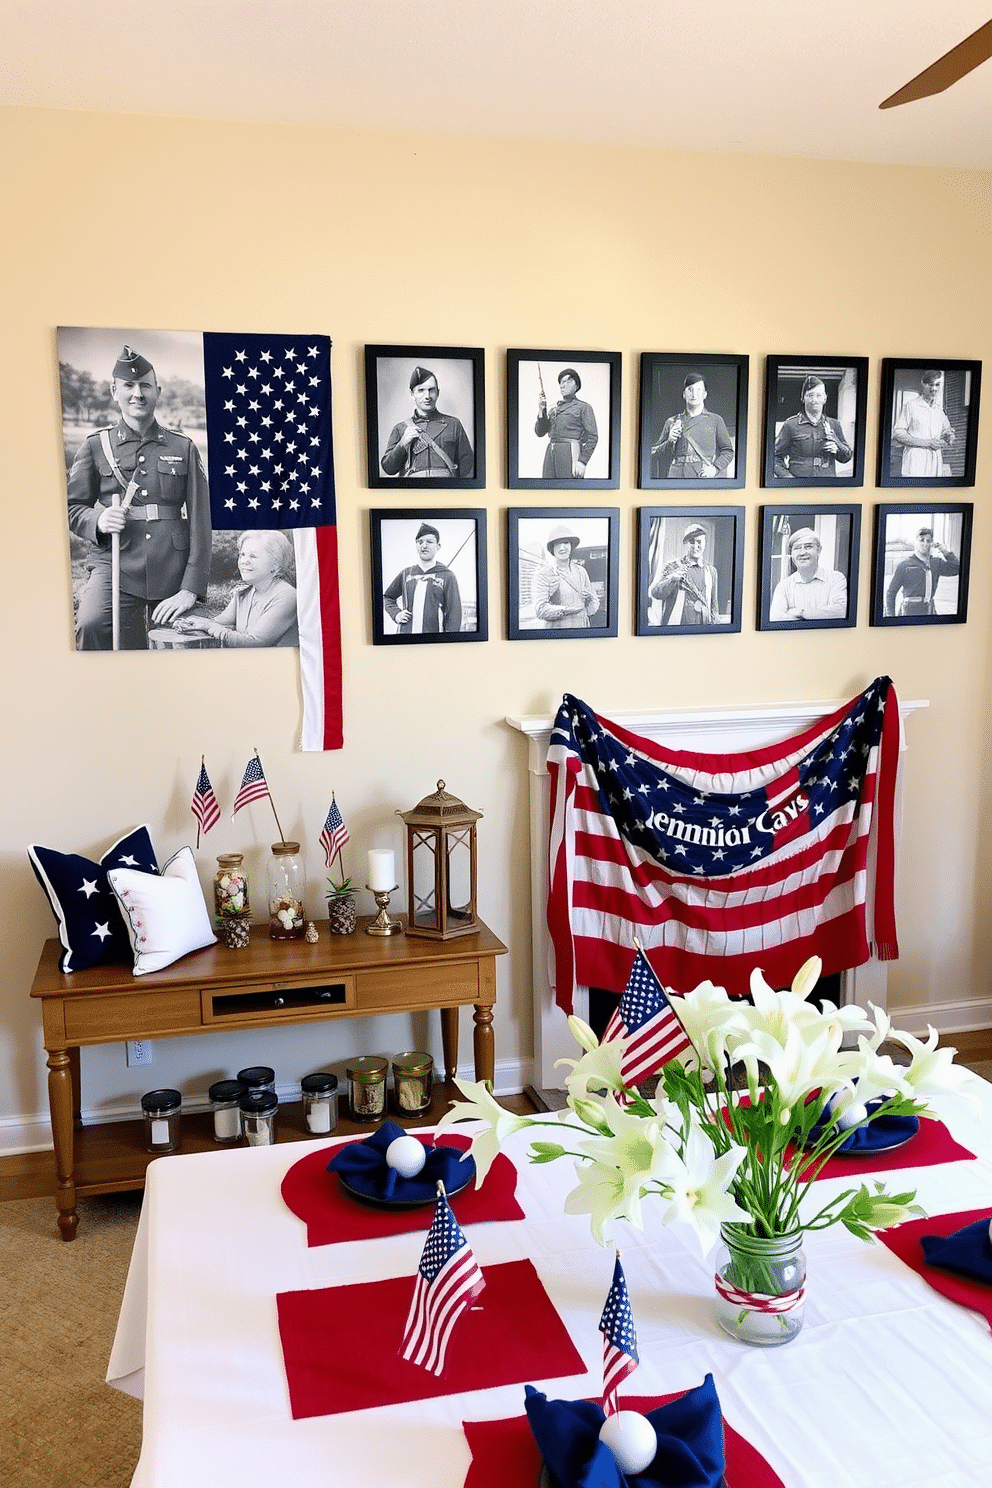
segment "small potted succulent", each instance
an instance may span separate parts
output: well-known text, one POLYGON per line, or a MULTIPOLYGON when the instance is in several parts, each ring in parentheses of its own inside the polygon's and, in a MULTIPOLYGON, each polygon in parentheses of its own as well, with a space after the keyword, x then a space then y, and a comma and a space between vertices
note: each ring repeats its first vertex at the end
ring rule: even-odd
POLYGON ((230 949, 246 948, 250 942, 251 918, 252 911, 249 906, 238 908, 228 908, 217 916, 217 923, 223 943, 230 949))
POLYGON ((339 880, 328 878, 326 895, 330 930, 332 934, 345 935, 355 931, 357 917, 356 891, 352 878, 347 877, 339 880))

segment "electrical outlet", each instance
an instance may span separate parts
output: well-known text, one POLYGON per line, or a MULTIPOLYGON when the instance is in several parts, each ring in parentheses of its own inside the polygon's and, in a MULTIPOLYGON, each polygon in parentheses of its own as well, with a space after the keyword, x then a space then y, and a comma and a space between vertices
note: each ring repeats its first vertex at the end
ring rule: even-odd
POLYGON ((127 1041, 126 1048, 127 1067, 149 1066, 153 1063, 152 1046, 147 1040, 127 1041))

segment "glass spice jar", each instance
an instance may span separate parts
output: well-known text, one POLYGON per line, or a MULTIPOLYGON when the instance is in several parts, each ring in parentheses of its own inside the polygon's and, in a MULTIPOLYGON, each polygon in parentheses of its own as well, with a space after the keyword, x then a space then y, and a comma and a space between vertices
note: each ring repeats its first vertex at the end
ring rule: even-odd
POLYGON ((281 841, 272 845, 268 865, 269 930, 271 938, 278 940, 302 939, 305 933, 305 905, 306 883, 305 871, 298 842, 281 841))
POLYGON ((214 1141, 220 1143, 231 1143, 241 1140, 241 1128, 239 1100, 246 1086, 238 1079, 226 1079, 212 1084, 208 1091, 213 1113, 214 1141))
POLYGON ((337 1124, 337 1076, 328 1072, 318 1072, 304 1077, 301 1081, 304 1113, 308 1131, 315 1135, 322 1135, 335 1131, 337 1124))
POLYGON ((255 1066, 244 1068, 238 1072, 237 1079, 243 1087, 252 1089, 257 1088, 264 1088, 271 1091, 275 1091, 275 1072, 273 1068, 266 1066, 255 1066))
POLYGON ((243 868, 243 855, 239 853, 230 853, 217 856, 218 867, 213 879, 215 912, 218 919, 233 913, 241 914, 250 908, 247 874, 243 868))
POLYGON ((431 1055, 423 1052, 411 1051, 396 1056, 392 1063, 395 1108, 399 1115, 406 1116, 421 1116, 427 1111, 431 1103, 433 1076, 433 1061, 431 1055))
POLYGON ((350 1106, 353 1119, 359 1122, 369 1122, 383 1120, 386 1108, 386 1084, 388 1069, 388 1060, 377 1056, 361 1056, 348 1065, 346 1071, 349 1082, 350 1106))
POLYGON ((176 1151, 179 1145, 179 1123, 181 1103, 181 1093, 173 1089, 159 1089, 148 1092, 140 1098, 145 1120, 146 1150, 156 1154, 164 1154, 176 1151))
POLYGON ((261 1087, 243 1091, 239 1101, 242 1132, 250 1146, 273 1145, 276 1140, 276 1113, 278 1105, 278 1098, 274 1091, 261 1087))

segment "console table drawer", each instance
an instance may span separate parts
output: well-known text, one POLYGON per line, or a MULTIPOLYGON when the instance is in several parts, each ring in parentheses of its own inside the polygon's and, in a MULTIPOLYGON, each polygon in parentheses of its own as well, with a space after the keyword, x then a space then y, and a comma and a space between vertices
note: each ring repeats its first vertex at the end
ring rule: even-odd
POLYGON ((359 972, 357 979, 358 1009, 372 1007, 378 1008, 422 1006, 433 1007, 476 1002, 479 998, 479 968, 476 961, 456 965, 439 964, 420 969, 405 968, 401 971, 359 972))
POLYGON ((205 1025, 217 1026, 226 1023, 262 1021, 270 1025, 282 1017, 300 1021, 334 1012, 346 1012, 355 1008, 354 977, 346 974, 339 977, 324 977, 301 981, 281 981, 252 986, 236 985, 201 988, 202 1017, 205 1025))
POLYGON ((125 996, 87 997, 83 999, 66 999, 64 1004, 65 1036, 68 1044, 116 1041, 140 1037, 149 1038, 157 1034, 180 1031, 195 1031, 200 1025, 199 997, 192 991, 149 991, 125 996))

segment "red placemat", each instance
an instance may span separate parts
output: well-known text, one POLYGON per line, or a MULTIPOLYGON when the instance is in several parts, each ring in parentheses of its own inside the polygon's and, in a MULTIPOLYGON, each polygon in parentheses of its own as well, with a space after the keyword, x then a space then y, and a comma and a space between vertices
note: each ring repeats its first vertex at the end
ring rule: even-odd
MULTIPOLYGON (((542 1462, 541 1456, 530 1429, 526 1416, 493 1421, 462 1422, 473 1459, 463 1488, 537 1488, 542 1462)), ((729 1488, 784 1488, 782 1481, 756 1449, 724 1421, 726 1453, 726 1481, 729 1488)), ((655 1397, 623 1397, 623 1408, 647 1413, 685 1393, 681 1392, 655 1397)))
POLYGON ((529 1259, 482 1268, 487 1285, 475 1306, 462 1315, 449 1342, 445 1372, 441 1378, 399 1356, 414 1285, 414 1276, 330 1288, 279 1293, 277 1299, 280 1335, 294 1419, 374 1408, 396 1403, 486 1389, 506 1384, 584 1374, 586 1368, 529 1259))
MULTIPOLYGON (((859 1175, 935 1165, 954 1161, 975 1159, 975 1154, 955 1141, 943 1122, 921 1116, 918 1133, 903 1146, 890 1151, 849 1157, 837 1156, 831 1157, 818 1174, 818 1178, 845 1178, 859 1175)), ((795 1149, 790 1149, 790 1158, 795 1161, 795 1149)))
MULTIPOLYGON (((286 1172, 281 1187, 281 1195, 288 1208, 307 1225, 307 1247, 373 1238, 428 1229, 434 1212, 433 1204, 412 1210, 396 1210, 364 1203, 347 1195, 335 1173, 328 1173, 325 1167, 339 1147, 323 1147, 310 1153, 286 1172)), ((515 1197, 517 1170, 505 1154, 498 1154, 480 1189, 474 1181, 449 1202, 460 1224, 522 1219, 525 1215, 515 1197)), ((447 1145, 464 1150, 471 1146, 469 1137, 449 1132, 438 1145, 447 1145)), ((431 1136, 419 1137, 428 1146, 431 1136)))
POLYGON ((935 1235, 945 1238, 982 1219, 992 1219, 992 1207, 947 1214, 907 1222, 891 1229, 876 1232, 877 1238, 934 1289, 951 1300, 983 1314, 992 1329, 992 1287, 983 1284, 927 1264, 920 1242, 922 1235, 935 1235))

